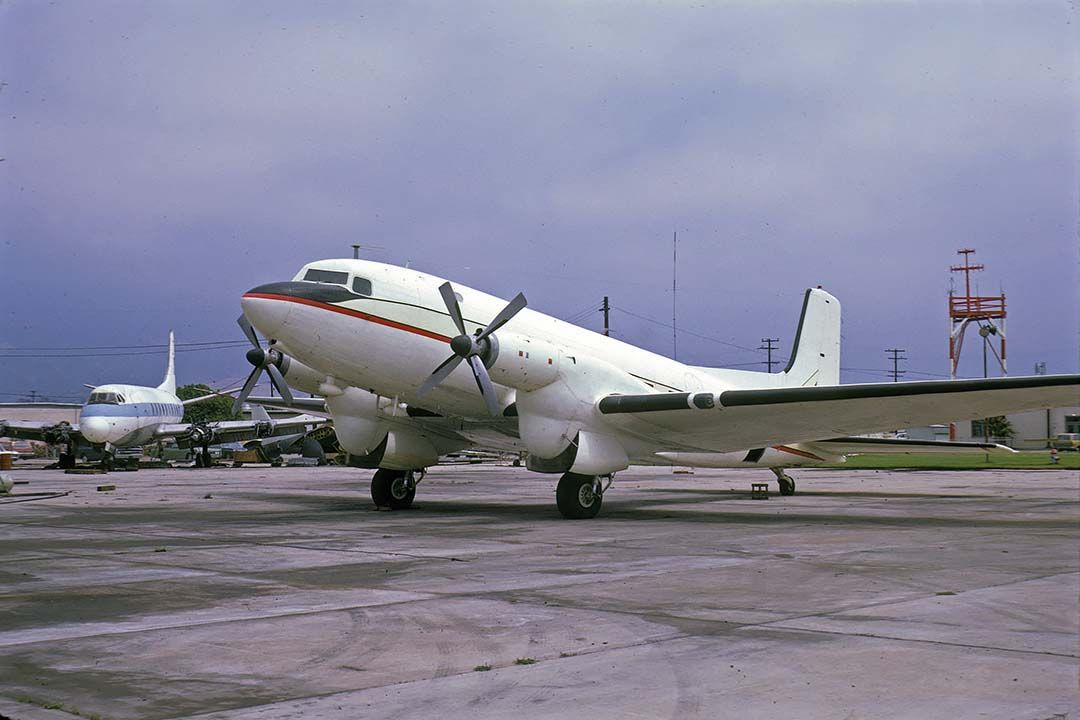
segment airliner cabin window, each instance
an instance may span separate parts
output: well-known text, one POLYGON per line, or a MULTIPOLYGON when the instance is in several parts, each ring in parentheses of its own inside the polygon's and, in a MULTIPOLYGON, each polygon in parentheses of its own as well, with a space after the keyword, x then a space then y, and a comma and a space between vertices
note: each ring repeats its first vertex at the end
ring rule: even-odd
POLYGON ((352 285, 352 291, 357 294, 365 296, 372 296, 372 285, 370 280, 359 277, 354 277, 352 285))
POLYGON ((307 271, 304 277, 304 281, 332 284, 347 285, 348 279, 348 273, 344 272, 317 269, 312 268, 307 271))

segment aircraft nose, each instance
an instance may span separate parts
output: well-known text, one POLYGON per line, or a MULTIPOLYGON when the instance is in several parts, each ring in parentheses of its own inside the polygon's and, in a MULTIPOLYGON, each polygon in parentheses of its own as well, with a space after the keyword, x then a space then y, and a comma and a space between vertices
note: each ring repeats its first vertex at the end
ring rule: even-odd
POLYGON ((266 286, 260 286, 244 294, 241 300, 241 305, 243 313, 251 324, 264 336, 268 338, 276 338, 282 335, 291 307, 287 297, 263 291, 266 286))
POLYGON ((91 443, 98 444, 109 442, 111 438, 112 425, 106 417, 96 416, 91 416, 87 417, 80 417, 79 425, 79 429, 84 438, 91 443))

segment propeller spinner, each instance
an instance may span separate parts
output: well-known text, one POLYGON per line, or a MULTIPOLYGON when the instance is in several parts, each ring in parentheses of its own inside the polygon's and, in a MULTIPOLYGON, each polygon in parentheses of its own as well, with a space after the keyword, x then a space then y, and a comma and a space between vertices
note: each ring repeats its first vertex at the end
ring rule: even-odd
POLYGON ((254 367, 233 404, 232 411, 234 415, 239 412, 241 406, 257 384, 263 370, 268 372, 272 384, 278 391, 287 404, 292 404, 293 398, 291 391, 279 369, 279 364, 284 356, 272 347, 265 349, 260 345, 254 329, 245 316, 241 315, 236 321, 247 338, 254 347, 246 352, 246 358, 254 367))
POLYGON ((440 384, 464 361, 468 363, 481 394, 491 415, 496 417, 500 411, 498 400, 484 361, 491 354, 494 338, 493 333, 504 325, 527 305, 526 297, 520 293, 501 310, 490 323, 475 335, 468 335, 456 296, 450 282, 446 282, 438 288, 451 318, 460 334, 450 340, 450 346, 454 354, 438 366, 418 390, 418 395, 423 396, 440 384))

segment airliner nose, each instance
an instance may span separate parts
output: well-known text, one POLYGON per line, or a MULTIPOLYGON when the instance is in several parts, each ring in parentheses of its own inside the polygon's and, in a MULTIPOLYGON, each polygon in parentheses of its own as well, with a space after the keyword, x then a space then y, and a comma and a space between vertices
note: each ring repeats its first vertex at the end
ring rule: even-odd
POLYGON ((80 417, 79 425, 79 429, 84 438, 91 443, 96 444, 106 443, 111 441, 112 425, 107 417, 95 416, 80 417))
POLYGON ((290 294, 282 291, 287 283, 276 283, 267 285, 261 285, 245 293, 241 299, 241 305, 243 313, 251 324, 267 338, 275 338, 281 335, 291 309, 290 294))

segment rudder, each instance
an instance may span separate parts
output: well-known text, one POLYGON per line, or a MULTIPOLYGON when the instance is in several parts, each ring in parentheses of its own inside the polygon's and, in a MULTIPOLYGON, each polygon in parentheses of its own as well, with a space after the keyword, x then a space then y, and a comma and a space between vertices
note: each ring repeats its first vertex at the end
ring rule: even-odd
POLYGON ((796 387, 826 385, 838 385, 840 380, 840 347, 841 313, 840 303, 835 297, 821 289, 808 289, 805 294, 803 307, 789 362, 783 373, 785 387, 796 387))

